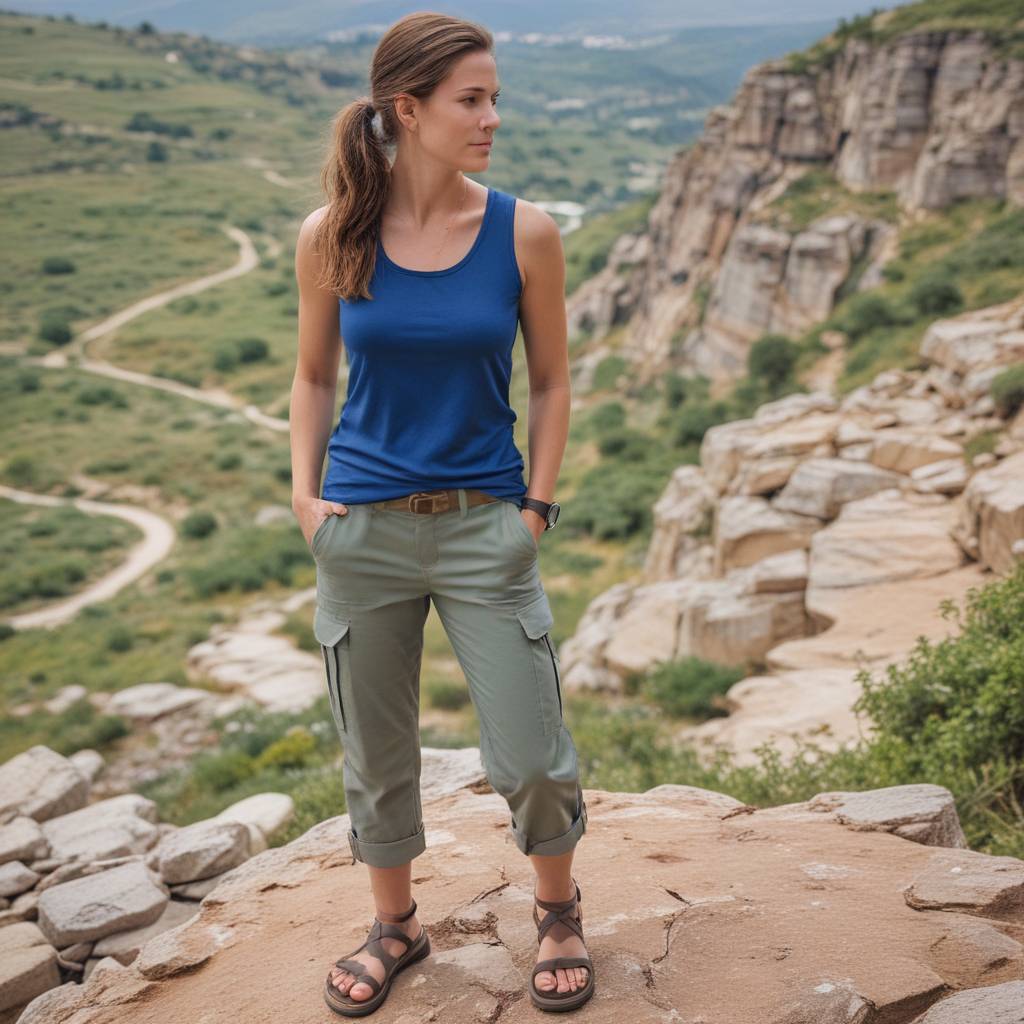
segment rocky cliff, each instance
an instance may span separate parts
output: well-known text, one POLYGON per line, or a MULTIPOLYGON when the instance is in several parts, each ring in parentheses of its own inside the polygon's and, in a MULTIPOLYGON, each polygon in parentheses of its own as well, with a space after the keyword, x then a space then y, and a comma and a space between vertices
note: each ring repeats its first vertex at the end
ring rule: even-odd
POLYGON ((644 673, 660 662, 693 655, 725 664, 762 663, 766 670, 737 682, 725 696, 731 713, 679 731, 707 755, 718 745, 731 749, 739 763, 756 763, 755 748, 767 740, 789 753, 797 736, 831 750, 872 730, 850 710, 861 690, 854 677, 861 666, 876 669, 906 658, 921 634, 937 641, 949 632, 939 610, 943 598, 961 602, 969 589, 1011 569, 1024 554, 1024 408, 1008 421, 999 416, 988 388, 999 371, 1024 361, 1024 298, 932 323, 918 346, 924 371, 889 370, 840 399, 827 391, 793 395, 761 406, 752 417, 712 427, 703 437, 699 466, 680 465, 654 508, 655 526, 641 578, 618 583, 593 600, 559 653, 566 688, 619 690, 630 673, 644 673), (985 432, 998 439, 991 450, 966 459, 965 446, 985 432))
POLYGON ((604 270, 579 289, 569 301, 570 332, 589 331, 595 343, 615 324, 628 325, 619 354, 630 359, 640 381, 672 365, 683 372, 702 373, 717 381, 743 375, 749 345, 765 332, 797 333, 828 315, 844 282, 860 288, 875 283, 900 226, 924 211, 939 209, 962 197, 992 197, 1024 204, 1024 62, 999 56, 980 32, 918 30, 880 44, 857 38, 847 40, 828 65, 796 72, 787 60, 768 61, 749 70, 732 102, 709 113, 702 137, 667 169, 662 193, 651 211, 646 234, 619 239, 604 270), (847 212, 833 212, 793 231, 773 224, 767 213, 789 185, 813 168, 826 169, 852 198, 847 212), (856 201, 858 194, 891 190, 897 201, 894 216, 883 216, 856 201))

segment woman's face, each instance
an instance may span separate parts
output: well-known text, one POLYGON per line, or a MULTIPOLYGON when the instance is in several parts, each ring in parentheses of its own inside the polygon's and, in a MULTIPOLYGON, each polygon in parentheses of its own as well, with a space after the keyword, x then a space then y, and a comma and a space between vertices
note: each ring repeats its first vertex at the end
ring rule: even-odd
POLYGON ((479 169, 487 167, 491 150, 489 145, 479 145, 490 141, 501 120, 496 109, 499 86, 495 60, 488 51, 477 51, 465 55, 458 61, 451 72, 426 99, 417 100, 415 109, 417 145, 438 161, 462 169, 479 169))

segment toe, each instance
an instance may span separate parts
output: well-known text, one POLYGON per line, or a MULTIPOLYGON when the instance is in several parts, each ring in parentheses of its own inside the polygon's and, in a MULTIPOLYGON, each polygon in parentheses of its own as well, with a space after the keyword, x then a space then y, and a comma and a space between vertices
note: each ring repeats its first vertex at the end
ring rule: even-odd
POLYGON ((370 986, 362 982, 358 982, 351 987, 348 994, 353 998, 359 1000, 363 1000, 372 995, 373 991, 370 986))
POLYGON ((546 971, 538 973, 535 982, 537 988, 543 991, 550 991, 555 985, 555 979, 551 972, 546 971))

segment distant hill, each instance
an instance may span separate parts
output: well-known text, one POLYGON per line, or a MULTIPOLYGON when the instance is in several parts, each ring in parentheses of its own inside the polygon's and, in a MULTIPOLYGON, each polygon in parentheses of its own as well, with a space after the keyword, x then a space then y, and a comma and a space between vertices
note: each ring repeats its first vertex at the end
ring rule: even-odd
MULTIPOLYGON (((480 21, 494 32, 556 34, 580 37, 619 34, 632 40, 695 26, 785 25, 813 22, 827 30, 841 17, 850 17, 868 10, 869 5, 855 0, 785 0, 771 5, 752 0, 722 0, 712 6, 692 0, 646 0, 628 5, 610 0, 569 0, 555 4, 534 0, 509 3, 498 0, 468 0, 454 8, 462 16, 480 21)), ((280 0, 230 0, 215 4, 186 0, 167 2, 156 0, 23 0, 15 9, 28 13, 69 14, 88 21, 103 20, 130 27, 146 20, 161 29, 202 33, 226 40, 262 45, 311 41, 333 31, 386 26, 410 11, 410 4, 386 0, 342 3, 312 0, 287 3, 280 0)), ((886 9, 894 5, 884 0, 869 6, 886 9)), ((445 10, 447 5, 438 3, 429 9, 445 10)))

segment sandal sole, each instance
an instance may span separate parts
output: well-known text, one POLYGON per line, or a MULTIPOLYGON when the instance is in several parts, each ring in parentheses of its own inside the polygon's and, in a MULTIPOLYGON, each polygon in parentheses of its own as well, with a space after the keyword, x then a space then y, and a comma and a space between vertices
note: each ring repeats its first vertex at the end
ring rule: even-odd
POLYGON ((333 1011, 341 1015, 353 1017, 366 1015, 373 1012, 385 1001, 396 975, 406 967, 426 957, 431 951, 429 937, 424 929, 421 947, 411 946, 386 975, 379 992, 364 1000, 348 1000, 331 982, 329 972, 325 985, 324 997, 327 1004, 333 1011))

